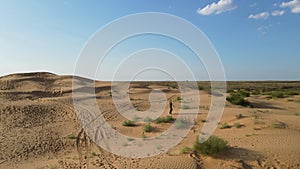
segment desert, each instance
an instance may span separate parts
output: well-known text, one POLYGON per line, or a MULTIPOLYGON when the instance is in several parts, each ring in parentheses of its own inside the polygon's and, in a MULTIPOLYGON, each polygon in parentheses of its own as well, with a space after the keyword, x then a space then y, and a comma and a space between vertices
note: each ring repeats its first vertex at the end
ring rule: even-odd
MULTIPOLYGON (((158 82, 154 81, 142 82, 131 82, 128 90, 131 101, 137 112, 143 112, 150 108, 149 93, 156 88, 164 92, 166 96, 173 98, 174 109, 172 115, 169 115, 169 109, 168 105, 160 116, 160 122, 156 119, 140 119, 141 122, 137 122, 139 117, 128 119, 119 114, 112 101, 111 82, 95 81, 95 91, 97 103, 100 108, 107 110, 103 115, 107 122, 120 133, 137 139, 154 137, 169 128, 177 117, 181 108, 198 115, 191 129, 183 140, 178 144, 165 152, 151 157, 141 158, 129 158, 113 154, 103 149, 92 141, 82 128, 74 109, 72 97, 72 80, 85 81, 89 79, 71 76, 63 76, 45 72, 34 72, 32 73, 21 73, 8 75, 0 77, 0 168, 46 169, 71 168, 161 168, 273 168, 299 168, 300 140, 300 82, 294 81, 258 81, 227 82, 227 99, 223 115, 213 135, 227 142, 227 147, 214 155, 199 153, 193 148, 201 130, 206 121, 211 102, 210 82, 198 82, 200 99, 198 113, 193 107, 181 106, 185 103, 181 98, 176 82, 158 82), (236 105, 229 101, 229 97, 241 92, 247 104, 236 105)), ((127 146, 135 139, 129 140, 121 146, 127 146)))

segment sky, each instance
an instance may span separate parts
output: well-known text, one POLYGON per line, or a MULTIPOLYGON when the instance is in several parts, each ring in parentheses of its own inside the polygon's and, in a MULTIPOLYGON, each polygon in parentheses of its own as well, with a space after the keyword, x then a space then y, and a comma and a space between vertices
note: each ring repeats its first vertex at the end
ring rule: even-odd
MULTIPOLYGON (((0 76, 20 72, 44 71, 67 75, 74 74, 80 53, 87 42, 97 31, 118 18, 138 13, 149 12, 159 12, 174 15, 184 19, 198 28, 209 40, 217 52, 224 69, 226 80, 300 80, 300 0, 211 0, 207 1, 201 0, 188 1, 172 0, 96 0, 92 1, 74 0, 39 0, 0 0, 0 76)), ((197 80, 208 80, 209 76, 205 67, 199 60, 194 60, 197 56, 183 44, 169 37, 148 34, 141 36, 131 37, 116 46, 105 58, 102 65, 99 65, 94 77, 88 77, 103 80, 111 80, 118 65, 127 57, 145 49, 163 49, 152 52, 162 58, 178 56, 194 74, 197 80)), ((142 66, 143 62, 156 64, 163 63, 171 70, 171 74, 159 72, 155 70, 146 71, 143 78, 150 80, 172 79, 172 73, 178 75, 180 80, 189 80, 181 70, 173 70, 177 62, 167 59, 160 60, 146 52, 141 52, 133 56, 138 58, 134 64, 129 64, 126 68, 130 71, 137 63, 142 66)), ((120 31, 131 28, 125 26, 118 29, 120 31)), ((123 70, 119 76, 127 75, 123 70)), ((183 33, 186 28, 182 27, 183 33)))

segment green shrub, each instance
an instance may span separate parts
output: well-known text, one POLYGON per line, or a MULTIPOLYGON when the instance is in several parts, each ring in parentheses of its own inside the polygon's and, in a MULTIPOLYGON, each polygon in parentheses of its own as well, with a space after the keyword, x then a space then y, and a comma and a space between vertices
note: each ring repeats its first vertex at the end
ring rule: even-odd
POLYGON ((167 84, 166 87, 167 85, 168 89, 172 88, 173 89, 177 89, 178 88, 177 84, 167 84))
POLYGON ((201 119, 201 122, 204 123, 207 121, 205 119, 201 119))
POLYGON ((221 129, 231 128, 231 127, 226 121, 225 124, 224 122, 220 128, 221 129))
POLYGON ((125 126, 135 126, 135 123, 134 122, 130 120, 127 120, 123 122, 122 125, 125 126))
POLYGON ((162 117, 158 117, 158 118, 153 121, 158 124, 159 123, 169 123, 174 121, 175 119, 171 116, 167 115, 169 116, 162 117))
POLYGON ((246 91, 242 90, 241 90, 237 92, 239 93, 237 94, 239 94, 244 97, 250 97, 250 93, 246 91))
POLYGON ((199 139, 197 139, 193 146, 193 150, 198 154, 202 154, 206 155, 213 156, 220 152, 224 150, 228 147, 228 143, 227 141, 216 136, 210 136, 208 140, 202 143, 199 142, 199 139))
POLYGON ((180 152, 182 153, 180 154, 185 154, 189 153, 192 149, 190 147, 184 146, 185 147, 182 147, 180 152))
POLYGON ((236 119, 240 119, 244 117, 242 114, 237 114, 236 117, 236 119))
POLYGON ((94 157, 98 155, 94 152, 91 152, 90 155, 90 157, 94 157))
POLYGON ((253 136, 250 134, 245 134, 246 138, 247 137, 253 136))
POLYGON ((144 126, 144 131, 147 132, 152 132, 154 129, 150 124, 149 122, 148 124, 144 126))
POLYGON ((198 86, 198 90, 204 90, 204 87, 202 86, 198 86))
POLYGON ((271 95, 272 98, 283 98, 284 97, 284 93, 279 91, 272 91, 274 92, 270 92, 267 94, 271 95))
POLYGON ((129 137, 127 139, 128 141, 132 141, 136 139, 129 137))
POLYGON ((182 100, 182 98, 178 96, 176 99, 178 101, 182 100))
POLYGON ((252 96, 253 95, 258 95, 262 93, 258 90, 253 90, 255 91, 251 91, 252 96))
POLYGON ((282 129, 286 128, 286 124, 282 122, 276 122, 278 123, 273 123, 272 126, 273 128, 282 129))
POLYGON ((149 117, 145 117, 144 120, 144 122, 152 122, 153 120, 153 119, 149 117))
POLYGON ((288 91, 284 94, 291 96, 295 95, 299 95, 299 92, 295 91, 288 91))
POLYGON ((243 126, 241 124, 237 122, 236 124, 235 122, 233 126, 237 128, 241 128, 243 126))
POLYGON ((74 134, 70 134, 66 137, 69 139, 76 139, 76 136, 74 134))
POLYGON ((251 107, 251 106, 250 102, 244 99, 245 96, 242 95, 238 93, 231 93, 230 96, 226 97, 226 100, 233 104, 238 105, 244 106, 247 107, 251 107))

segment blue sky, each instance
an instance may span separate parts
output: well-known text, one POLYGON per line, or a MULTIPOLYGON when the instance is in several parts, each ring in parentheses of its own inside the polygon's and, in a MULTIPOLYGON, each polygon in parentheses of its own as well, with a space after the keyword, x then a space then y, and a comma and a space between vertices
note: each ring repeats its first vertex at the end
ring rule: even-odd
MULTIPOLYGON (((48 71, 60 74, 73 74, 75 65, 80 51, 90 36, 103 26, 116 19, 131 14, 146 12, 160 12, 172 14, 185 19, 199 28, 210 40, 216 49, 223 64, 227 80, 300 80, 300 30, 300 0, 280 0, 276 1, 264 0, 211 0, 207 1, 147 0, 115 1, 117 0, 95 1, 31 0, 22 1, 8 0, 1 0, 0 5, 0 75, 4 75, 17 72, 40 71, 48 71)), ((168 48, 165 43, 176 43, 171 41, 165 41, 161 38, 154 37, 146 37, 130 41, 132 46, 127 48, 127 52, 132 50, 134 45, 146 41, 146 47, 152 47, 155 40, 155 47, 168 48)), ((115 64, 114 58, 122 53, 115 50, 115 54, 108 57, 107 63, 115 64)), ((108 80, 110 75, 104 73, 99 79, 108 80)), ((191 62, 191 58, 187 55, 181 58, 187 62, 191 62)), ((199 75, 199 80, 208 80, 203 76, 199 75)), ((190 65, 197 73, 197 66, 190 65)), ((198 72, 204 72, 203 68, 199 68, 198 72)), ((119 49, 126 51, 125 47, 119 49)))

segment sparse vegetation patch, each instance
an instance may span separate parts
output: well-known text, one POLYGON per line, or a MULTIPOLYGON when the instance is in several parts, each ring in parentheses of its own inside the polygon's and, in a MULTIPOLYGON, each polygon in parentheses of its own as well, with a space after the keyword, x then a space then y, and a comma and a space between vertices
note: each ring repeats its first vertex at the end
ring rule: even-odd
POLYGON ((192 148, 188 147, 189 146, 185 146, 183 147, 182 147, 180 152, 182 153, 180 154, 186 154, 192 151, 192 148))
POLYGON ((136 139, 129 137, 127 139, 128 141, 132 141, 136 139))
POLYGON ((273 123, 272 126, 273 128, 282 129, 286 128, 286 124, 282 122, 276 122, 278 123, 273 123))
POLYGON ((208 140, 202 143, 199 142, 199 139, 197 139, 193 146, 193 150, 198 154, 202 154, 212 156, 214 156, 220 152, 224 151, 228 146, 228 142, 225 140, 216 136, 210 136, 208 140))
POLYGON ((236 117, 236 119, 240 119, 244 117, 242 114, 237 114, 236 117))
POLYGON ((158 123, 156 124, 161 123, 170 123, 174 121, 175 119, 171 116, 167 115, 169 116, 162 117, 158 117, 158 118, 154 120, 154 123, 158 123))
POLYGON ((124 126, 135 126, 135 125, 134 121, 128 120, 125 121, 121 124, 124 126))
POLYGON ((231 126, 226 122, 222 124, 220 128, 220 129, 224 129, 231 128, 231 126))
POLYGON ((236 124, 235 122, 233 126, 237 128, 241 128, 243 126, 241 124, 237 122, 236 124))
POLYGON ((238 105, 240 105, 246 107, 251 107, 251 105, 249 101, 245 100, 245 97, 248 95, 243 93, 237 92, 233 92, 229 94, 231 95, 227 97, 226 96, 226 100, 233 104, 238 105))
POLYGON ((181 101, 182 99, 182 98, 178 96, 176 99, 176 101, 181 101))
POLYGON ((153 119, 149 117, 145 117, 144 120, 144 122, 152 122, 153 120, 153 119))
POLYGON ((273 97, 271 98, 283 98, 284 97, 284 93, 279 91, 274 91, 269 94, 273 97))
POLYGON ((148 124, 144 126, 144 131, 147 132, 152 132, 154 129, 154 127, 149 124, 151 123, 148 123, 148 124))
POLYGON ((70 134, 66 137, 69 139, 76 139, 76 136, 74 134, 70 134))

